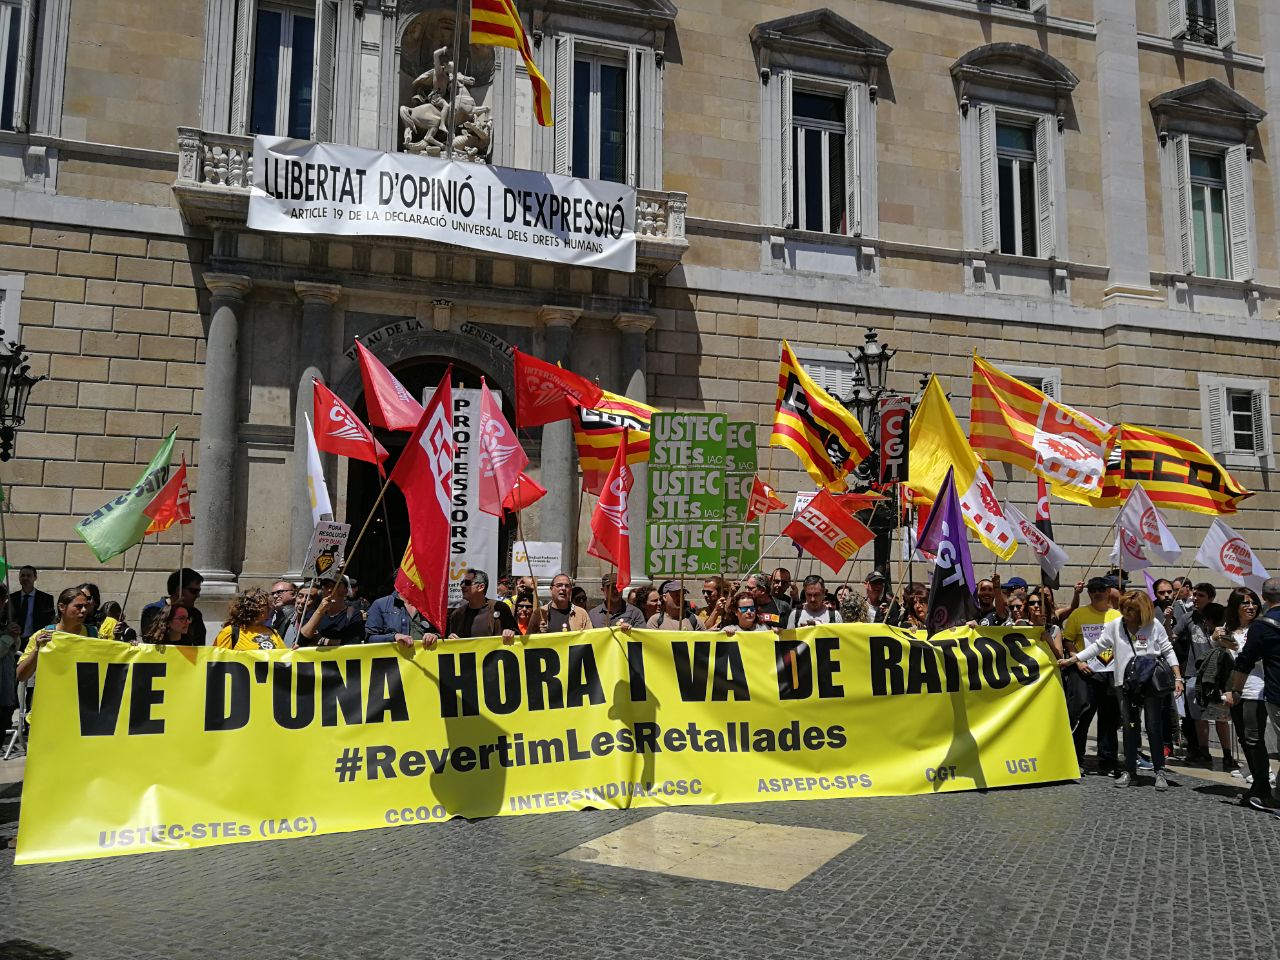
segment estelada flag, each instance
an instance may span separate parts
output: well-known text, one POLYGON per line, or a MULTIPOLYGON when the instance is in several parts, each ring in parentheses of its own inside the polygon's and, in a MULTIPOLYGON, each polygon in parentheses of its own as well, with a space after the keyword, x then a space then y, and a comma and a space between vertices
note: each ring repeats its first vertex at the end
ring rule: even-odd
POLYGON ((936 377, 932 376, 912 421, 910 435, 910 487, 918 499, 935 501, 949 472, 954 467, 954 483, 965 520, 986 547, 1003 559, 1011 558, 1018 548, 1016 530, 1001 508, 985 466, 969 444, 951 406, 936 377))
POLYGON ((170 528, 174 523, 187 524, 193 523, 190 508, 190 493, 187 480, 187 466, 183 455, 180 467, 150 503, 143 509, 143 513, 152 519, 144 535, 162 532, 170 528))
POLYGON ((421 419, 423 408, 393 374, 357 339, 356 346, 369 420, 373 426, 396 431, 413 431, 421 419))
POLYGON ((547 494, 547 490, 536 481, 522 472, 517 479, 514 488, 503 501, 503 508, 509 511, 518 512, 526 508, 539 500, 547 494))
POLYGON ((575 410, 574 433, 582 476, 582 490, 599 497, 606 477, 612 467, 625 428, 627 432, 627 463, 632 464, 648 461, 650 450, 650 429, 652 415, 658 411, 655 407, 602 390, 602 401, 593 407, 580 407, 575 410))
POLYGON ((482 395, 479 428, 480 469, 478 506, 481 511, 496 516, 501 516, 504 502, 513 492, 524 468, 528 466, 529 460, 514 432, 510 427, 482 377, 481 391, 482 395))
POLYGON ((613 466, 608 474, 590 521, 592 540, 587 549, 587 553, 617 567, 616 586, 620 592, 630 583, 630 561, 628 497, 633 485, 633 477, 625 455, 626 436, 624 431, 623 442, 619 445, 613 466))
POLYGON ((489 45, 513 48, 520 52, 524 62, 533 92, 535 118, 540 126, 553 126, 552 100, 550 87, 538 70, 514 0, 472 0, 470 42, 474 45, 489 45))
POLYGON ((388 453, 372 434, 369 429, 341 399, 318 380, 313 380, 313 413, 316 447, 320 451, 376 464, 381 472, 383 462, 388 458, 388 453))
POLYGON ((452 493, 452 469, 455 452, 452 419, 451 364, 426 407, 418 424, 392 471, 390 479, 401 489, 406 501, 410 530, 409 553, 414 575, 405 575, 419 591, 420 600, 415 604, 436 627, 446 622, 449 542, 452 493))
POLYGON ((571 418, 576 407, 596 407, 603 399, 603 390, 596 384, 579 375, 515 349, 514 358, 517 426, 527 427, 538 426, 571 418))
POLYGON ((772 512, 786 509, 788 505, 777 496, 773 488, 768 484, 763 482, 757 474, 753 481, 753 486, 749 498, 746 519, 749 522, 772 512))
POLYGON ((769 445, 783 445, 797 456, 818 487, 839 491, 844 489, 844 477, 870 454, 870 446, 856 418, 840 403, 812 380, 797 360, 788 342, 783 340, 774 423, 769 445))
POLYGON ((835 573, 839 573, 846 562, 857 554, 862 546, 874 540, 874 533, 854 517, 826 490, 821 490, 787 526, 782 532, 807 552, 814 556, 835 573))
POLYGON ((1200 446, 1178 435, 1146 427, 1121 424, 1098 498, 1084 498, 1055 485, 1054 494, 1068 501, 1096 507, 1119 506, 1136 483, 1140 483, 1154 505, 1212 515, 1235 513, 1240 502, 1254 494, 1241 486, 1222 465, 1200 446))
POLYGON ((1114 427, 1056 401, 1037 389, 1005 373, 975 354, 973 359, 970 440, 973 449, 985 459, 1019 466, 1058 485, 1094 497, 1100 492, 1108 453, 1116 435, 1114 427))

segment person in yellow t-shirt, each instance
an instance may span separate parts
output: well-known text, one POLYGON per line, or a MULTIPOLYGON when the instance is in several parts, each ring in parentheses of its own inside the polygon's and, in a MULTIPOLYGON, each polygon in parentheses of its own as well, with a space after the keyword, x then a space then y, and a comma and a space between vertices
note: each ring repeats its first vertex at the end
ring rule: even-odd
POLYGON ((16 678, 19 683, 33 680, 27 691, 27 712, 31 713, 34 697, 34 676, 38 663, 38 655, 56 633, 86 636, 85 619, 92 607, 92 598, 81 586, 64 589, 57 599, 56 608, 58 617, 57 622, 41 629, 32 634, 22 656, 17 665, 16 678))
MULTIPOLYGON (((1120 721, 1120 706, 1111 675, 1112 668, 1111 657, 1100 658, 1062 668, 1062 675, 1077 758, 1082 770, 1088 729, 1096 715, 1098 726, 1098 770, 1100 774, 1111 775, 1118 770, 1118 732, 1120 721)), ((1081 651, 1100 637, 1106 624, 1121 617, 1119 611, 1113 608, 1110 601, 1111 584, 1106 577, 1096 576, 1086 582, 1090 605, 1077 607, 1068 617, 1063 627, 1063 642, 1066 658, 1081 651)))
POLYGON ((270 596, 261 589, 253 589, 237 595, 231 602, 227 620, 215 639, 213 647, 237 650, 283 649, 285 645, 278 634, 265 623, 271 613, 270 596))

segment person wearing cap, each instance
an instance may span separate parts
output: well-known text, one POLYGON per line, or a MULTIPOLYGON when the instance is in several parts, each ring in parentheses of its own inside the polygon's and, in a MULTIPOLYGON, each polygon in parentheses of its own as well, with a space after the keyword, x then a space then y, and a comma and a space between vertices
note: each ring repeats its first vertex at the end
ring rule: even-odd
POLYGON ((1013 576, 1009 580, 1001 582, 1001 588, 1007 598, 1010 599, 1015 596, 1025 598, 1027 596, 1029 584, 1026 580, 1018 576, 1013 576))
POLYGON ((487 572, 471 568, 466 570, 459 583, 462 594, 463 603, 453 609, 448 616, 447 627, 449 639, 501 636, 504 644, 510 645, 514 641, 516 625, 515 615, 507 605, 487 598, 489 583, 487 572))
MULTIPOLYGON (((1096 715, 1098 726, 1098 772, 1110 776, 1118 767, 1120 706, 1111 675, 1113 671, 1113 650, 1101 650, 1099 656, 1085 661, 1073 661, 1063 666, 1061 674, 1067 698, 1069 716, 1078 762, 1083 764, 1088 728, 1096 715)), ((1087 581, 1086 588, 1090 603, 1071 612, 1063 627, 1063 646, 1065 659, 1069 660, 1101 638, 1107 624, 1120 618, 1120 613, 1110 604, 1108 580, 1096 575, 1087 581)))
POLYGON ((888 610, 888 579, 884 573, 874 568, 864 579, 864 594, 867 605, 864 623, 884 623, 888 610))
POLYGON ((331 578, 323 578, 318 581, 321 597, 312 614, 300 630, 298 642, 299 646, 312 646, 326 647, 360 643, 364 640, 364 620, 360 610, 347 600, 349 586, 347 578, 343 576, 337 582, 331 578))
POLYGON ((671 631, 698 631, 703 628, 697 618, 689 614, 685 604, 685 592, 682 582, 674 580, 668 580, 659 585, 659 591, 663 604, 662 609, 648 620, 647 628, 671 631))
POLYGON ((592 626, 598 628, 612 626, 616 626, 626 632, 633 628, 644 628, 645 618, 639 609, 626 601, 617 589, 615 575, 607 574, 601 577, 603 602, 587 611, 592 626))
POLYGON ((572 603, 571 598, 574 581, 567 573, 558 573, 552 580, 549 604, 536 608, 530 620, 530 633, 548 633, 586 630, 591 628, 591 620, 585 609, 572 603))

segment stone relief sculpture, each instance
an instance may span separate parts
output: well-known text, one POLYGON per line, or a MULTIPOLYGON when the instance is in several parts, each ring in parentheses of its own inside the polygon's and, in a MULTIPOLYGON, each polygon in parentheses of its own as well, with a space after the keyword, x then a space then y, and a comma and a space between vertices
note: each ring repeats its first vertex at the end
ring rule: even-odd
POLYGON ((399 109, 403 130, 402 149, 408 152, 440 156, 448 154, 448 141, 451 119, 454 130, 453 155, 460 159, 488 163, 492 139, 491 107, 478 107, 470 91, 476 79, 456 70, 447 47, 440 47, 433 53, 433 67, 415 78, 411 85, 410 102, 399 109), (452 103, 448 99, 450 88, 457 86, 452 103))

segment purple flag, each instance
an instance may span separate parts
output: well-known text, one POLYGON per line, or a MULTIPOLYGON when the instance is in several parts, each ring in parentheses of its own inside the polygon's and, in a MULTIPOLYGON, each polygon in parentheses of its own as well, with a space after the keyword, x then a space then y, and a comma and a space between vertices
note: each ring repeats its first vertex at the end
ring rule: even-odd
POLYGON ((1153 601, 1157 599, 1156 594, 1155 585, 1156 581, 1146 569, 1143 569, 1143 574, 1145 582, 1147 594, 1153 601))
POLYGON ((974 592, 976 586, 962 510, 954 485, 954 468, 950 468, 919 539, 919 548, 936 556, 929 597, 927 620, 929 634, 967 623, 977 613, 974 592))

